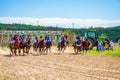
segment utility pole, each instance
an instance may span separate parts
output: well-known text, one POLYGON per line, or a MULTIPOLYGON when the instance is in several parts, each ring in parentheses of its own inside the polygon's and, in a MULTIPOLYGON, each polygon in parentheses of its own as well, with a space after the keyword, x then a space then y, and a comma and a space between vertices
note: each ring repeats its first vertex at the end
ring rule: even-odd
POLYGON ((72 26, 74 32, 74 25, 75 25, 73 21, 72 26))
POLYGON ((39 21, 37 19, 36 25, 37 23, 37 27, 39 25, 39 21))

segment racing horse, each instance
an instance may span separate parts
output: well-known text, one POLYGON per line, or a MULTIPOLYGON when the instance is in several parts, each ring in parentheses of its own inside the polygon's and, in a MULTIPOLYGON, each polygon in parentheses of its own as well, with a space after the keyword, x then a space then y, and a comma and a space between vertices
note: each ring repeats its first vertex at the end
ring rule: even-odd
POLYGON ((25 43, 25 51, 27 54, 28 56, 31 46, 31 45, 30 41, 26 42, 25 43))
POLYGON ((86 54, 89 49, 90 43, 88 38, 86 38, 84 39, 86 40, 82 41, 83 52, 83 54, 85 50, 86 52, 86 54))
POLYGON ((63 37, 61 42, 59 42, 57 48, 58 48, 58 52, 59 51, 65 52, 64 51, 66 48, 66 41, 64 37, 63 37))
POLYGON ((75 54, 78 54, 79 51, 81 53, 83 48, 82 43, 82 41, 80 39, 78 42, 74 42, 73 45, 75 54))
POLYGON ((46 42, 44 47, 46 48, 44 49, 47 54, 48 54, 48 51, 51 52, 51 48, 52 44, 51 41, 48 41, 46 42))
POLYGON ((37 51, 38 47, 39 47, 38 42, 34 42, 33 47, 33 51, 37 51))
POLYGON ((9 47, 11 52, 13 53, 11 54, 10 52, 10 55, 18 55, 16 54, 18 49, 19 56, 20 54, 20 45, 18 41, 18 39, 19 38, 15 37, 15 43, 10 43, 9 47))
POLYGON ((44 47, 45 49, 44 40, 42 40, 38 42, 38 45, 39 51, 42 55, 44 51, 45 53, 44 47))
POLYGON ((24 54, 25 52, 25 44, 23 40, 20 44, 20 54, 22 49, 23 51, 23 55, 26 55, 24 54))

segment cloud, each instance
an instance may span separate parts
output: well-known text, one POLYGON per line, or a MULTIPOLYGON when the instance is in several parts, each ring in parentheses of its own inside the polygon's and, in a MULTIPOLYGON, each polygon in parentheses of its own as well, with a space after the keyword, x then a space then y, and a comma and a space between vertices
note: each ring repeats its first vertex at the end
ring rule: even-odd
POLYGON ((7 23, 11 24, 13 23, 28 24, 36 25, 51 26, 55 26, 64 27, 68 27, 69 29, 69 27, 73 28, 71 27, 77 28, 81 28, 86 27, 86 28, 91 26, 96 27, 107 27, 116 26, 120 25, 120 20, 112 20, 98 19, 78 19, 64 18, 39 18, 25 17, 0 17, 0 23, 7 23))

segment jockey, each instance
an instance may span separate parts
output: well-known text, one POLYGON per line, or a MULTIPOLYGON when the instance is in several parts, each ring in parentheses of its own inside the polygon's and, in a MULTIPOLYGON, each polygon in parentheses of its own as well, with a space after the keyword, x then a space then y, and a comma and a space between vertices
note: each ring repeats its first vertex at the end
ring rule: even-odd
POLYGON ((78 44, 78 43, 80 40, 80 34, 78 34, 75 39, 77 44, 78 44))
POLYGON ((13 34, 10 38, 10 43, 13 43, 11 44, 15 43, 15 36, 13 34))
POLYGON ((38 41, 43 41, 41 40, 45 41, 44 40, 42 33, 40 36, 40 40, 38 41))
POLYGON ((62 41, 64 37, 64 35, 61 35, 59 38, 59 42, 63 42, 62 41))
POLYGON ((109 45, 111 50, 112 49, 113 49, 114 44, 112 40, 111 39, 109 45))
POLYGON ((50 42, 50 43, 52 47, 52 44, 51 39, 49 35, 46 35, 45 38, 45 43, 50 42))
POLYGON ((30 35, 27 35, 27 37, 26 42, 30 44, 31 42, 31 40, 30 35))
POLYGON ((45 37, 45 42, 51 41, 50 37, 51 36, 47 35, 45 37))
POLYGON ((24 40, 24 38, 22 34, 19 36, 19 43, 22 43, 24 40))
POLYGON ((66 44, 67 39, 67 35, 65 34, 64 34, 60 36, 59 39, 60 44, 64 38, 65 40, 65 46, 67 43, 66 44))
POLYGON ((38 37, 36 36, 34 40, 34 43, 38 42, 38 37))

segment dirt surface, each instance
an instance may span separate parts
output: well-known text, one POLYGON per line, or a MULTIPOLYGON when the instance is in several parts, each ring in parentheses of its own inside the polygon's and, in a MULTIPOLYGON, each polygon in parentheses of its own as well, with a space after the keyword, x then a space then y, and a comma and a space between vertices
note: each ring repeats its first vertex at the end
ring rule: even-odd
POLYGON ((7 49, 8 50, 0 50, 0 80, 120 80, 120 58, 108 56, 107 55, 83 54, 74 55, 73 53, 73 49, 71 48, 67 48, 67 50, 63 53, 58 53, 56 49, 52 49, 52 53, 48 53, 47 55, 37 55, 38 52, 30 52, 34 54, 30 54, 25 56, 17 56, 11 57, 7 55, 11 52, 7 49))

